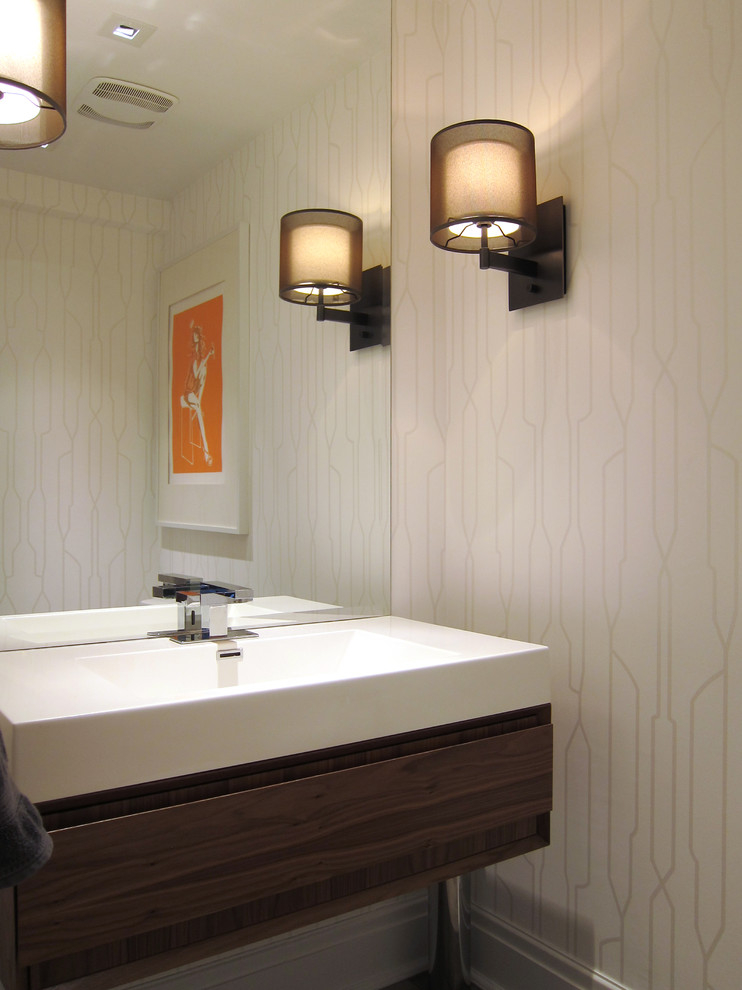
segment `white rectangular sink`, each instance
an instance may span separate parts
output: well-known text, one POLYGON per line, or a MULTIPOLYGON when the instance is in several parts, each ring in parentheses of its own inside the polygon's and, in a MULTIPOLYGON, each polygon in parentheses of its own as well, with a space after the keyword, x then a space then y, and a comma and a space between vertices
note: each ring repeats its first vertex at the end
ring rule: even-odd
POLYGON ((261 630, 259 638, 232 641, 242 658, 218 658, 226 643, 209 641, 180 645, 164 640, 68 646, 0 652, 0 725, 9 753, 11 771, 19 787, 35 802, 283 756, 530 707, 550 701, 548 655, 545 647, 387 616, 261 630))
POLYGON ((105 654, 79 660, 82 666, 96 675, 142 699, 165 701, 231 690, 270 690, 289 684, 312 684, 387 673, 437 664, 456 657, 452 651, 411 642, 365 630, 344 628, 345 624, 309 635, 216 643, 185 644, 185 649, 161 651, 155 654, 136 652, 105 654))

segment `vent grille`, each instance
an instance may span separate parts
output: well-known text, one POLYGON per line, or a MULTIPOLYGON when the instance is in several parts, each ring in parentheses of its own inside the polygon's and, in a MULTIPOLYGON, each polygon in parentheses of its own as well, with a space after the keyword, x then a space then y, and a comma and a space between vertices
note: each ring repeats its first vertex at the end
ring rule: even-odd
POLYGON ((75 100, 74 108, 77 113, 88 120, 116 125, 134 130, 147 130, 165 120, 179 102, 177 96, 130 81, 98 76, 89 80, 75 100))
POLYGON ((116 126, 142 130, 150 128, 155 123, 154 121, 130 122, 116 119, 108 117, 99 113, 87 104, 82 104, 76 109, 79 114, 89 119, 99 122, 111 124, 116 126))
POLYGON ((113 100, 142 108, 153 112, 164 113, 174 105, 174 100, 163 94, 123 83, 105 80, 97 85, 93 91, 93 95, 102 99, 113 100))

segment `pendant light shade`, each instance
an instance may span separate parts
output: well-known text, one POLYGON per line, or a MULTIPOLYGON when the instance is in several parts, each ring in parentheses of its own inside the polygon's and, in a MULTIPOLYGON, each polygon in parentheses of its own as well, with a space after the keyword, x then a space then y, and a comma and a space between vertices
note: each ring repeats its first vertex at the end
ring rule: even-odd
POLYGON ((498 120, 473 120, 452 125, 438 132, 431 141, 431 240, 436 246, 452 251, 475 252, 480 251, 482 230, 486 230, 489 250, 500 251, 523 247, 533 241, 537 227, 537 209, 534 135, 520 124, 498 120))
POLYGON ((48 144, 62 136, 66 126, 66 0, 14 0, 3 6, 3 17, 0 26, 0 149, 26 149, 48 144))
POLYGON ((310 209, 291 212, 282 217, 280 235, 279 295, 286 301, 313 305, 340 306, 357 302, 362 296, 363 226, 361 219, 350 213, 326 209, 310 209))

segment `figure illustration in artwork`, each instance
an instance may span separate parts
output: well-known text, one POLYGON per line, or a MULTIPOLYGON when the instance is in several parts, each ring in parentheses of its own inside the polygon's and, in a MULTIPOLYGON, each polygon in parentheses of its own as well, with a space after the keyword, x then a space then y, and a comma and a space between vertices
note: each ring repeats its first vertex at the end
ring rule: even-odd
POLYGON ((183 390, 180 399, 181 407, 191 409, 196 416, 201 436, 203 454, 207 465, 211 465, 213 460, 209 450, 206 434, 201 402, 207 378, 207 362, 215 353, 214 344, 206 353, 206 342, 204 330, 192 320, 190 325, 191 339, 191 359, 187 369, 183 390))

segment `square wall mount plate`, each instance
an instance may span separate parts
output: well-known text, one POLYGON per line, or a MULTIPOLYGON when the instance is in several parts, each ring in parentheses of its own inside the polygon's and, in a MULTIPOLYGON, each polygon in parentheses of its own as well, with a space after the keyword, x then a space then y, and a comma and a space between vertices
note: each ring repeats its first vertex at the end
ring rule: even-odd
POLYGON ((534 241, 526 247, 508 252, 510 257, 528 259, 538 263, 540 276, 537 281, 514 273, 509 273, 509 310, 513 311, 562 298, 566 293, 566 213, 562 196, 538 205, 537 235, 534 241))
POLYGON ((363 271, 362 296, 361 301, 350 306, 350 313, 359 312, 366 313, 369 318, 369 324, 355 324, 351 322, 350 329, 350 351, 362 349, 379 344, 386 347, 390 342, 390 267, 383 267, 379 265, 363 271))

